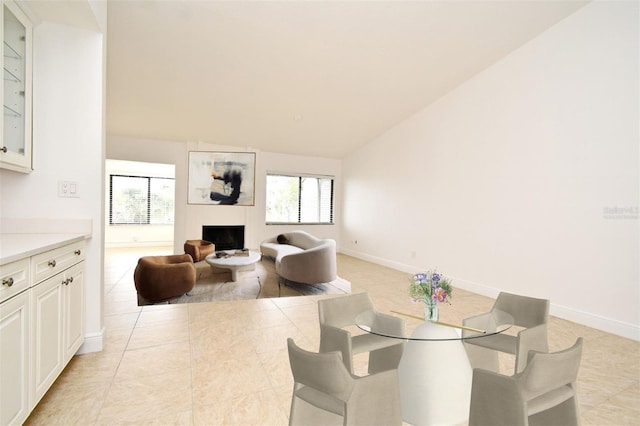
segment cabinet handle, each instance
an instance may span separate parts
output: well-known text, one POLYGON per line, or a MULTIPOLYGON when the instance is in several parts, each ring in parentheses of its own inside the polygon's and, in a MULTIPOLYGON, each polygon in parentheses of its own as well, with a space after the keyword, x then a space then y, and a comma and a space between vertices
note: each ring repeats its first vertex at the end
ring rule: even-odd
POLYGON ((67 281, 70 283, 72 283, 74 279, 72 278, 74 277, 69 277, 67 281))
POLYGON ((75 249, 74 254, 78 256, 81 255, 81 250, 76 250, 75 249))
POLYGON ((53 267, 57 266, 56 265, 56 261, 54 260, 56 259, 52 260, 48 262, 48 266, 53 267))
POLYGON ((7 286, 10 287, 14 284, 14 280, 13 277, 10 277, 10 278, 2 280, 2 284, 7 286))
POLYGON ((4 153, 7 153, 8 150, 7 147, 3 146, 4 147, 0 148, 0 151, 4 153))

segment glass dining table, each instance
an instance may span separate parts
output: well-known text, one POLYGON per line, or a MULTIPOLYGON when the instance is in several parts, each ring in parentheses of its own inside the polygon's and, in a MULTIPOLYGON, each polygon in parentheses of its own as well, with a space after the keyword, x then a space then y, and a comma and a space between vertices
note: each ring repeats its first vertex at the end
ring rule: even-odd
MULTIPOLYGON (((472 379, 472 370, 463 344, 465 340, 472 339, 489 338, 504 333, 513 326, 513 318, 505 312, 497 312, 492 323, 487 325, 486 330, 439 322, 425 321, 416 327, 410 335, 400 335, 384 329, 382 324, 377 322, 372 312, 364 312, 356 317, 356 326, 365 332, 395 339, 405 340, 406 344, 398 368, 402 416, 404 422, 414 425, 454 425, 464 423, 468 418, 472 379)), ((412 315, 392 311, 396 314, 421 319, 412 315)))

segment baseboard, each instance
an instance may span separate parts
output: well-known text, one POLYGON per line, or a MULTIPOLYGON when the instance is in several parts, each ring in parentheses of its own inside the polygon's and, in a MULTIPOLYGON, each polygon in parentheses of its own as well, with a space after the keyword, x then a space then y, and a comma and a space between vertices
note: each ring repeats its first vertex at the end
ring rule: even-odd
POLYGON ((346 249, 341 249, 340 252, 341 253, 357 258, 394 269, 412 274, 416 272, 416 267, 411 265, 404 264, 399 262, 390 261, 389 259, 381 258, 346 249))
POLYGON ((78 355, 84 354, 88 353, 99 352, 103 350, 103 338, 105 330, 104 328, 98 333, 86 334, 84 342, 76 353, 78 355))
MULTIPOLYGON (((552 302, 550 308, 550 315, 582 325, 630 339, 640 341, 640 326, 636 324, 625 323, 617 320, 600 316, 594 314, 557 305, 552 302)), ((340 252, 347 255, 394 269, 412 274, 416 272, 415 266, 405 264, 349 250, 342 249, 340 252)), ((478 283, 451 277, 456 282, 456 286, 464 290, 495 299, 501 291, 500 289, 483 285, 478 283)))
POLYGON ((582 311, 578 311, 567 307, 555 305, 552 302, 550 309, 550 314, 557 317, 593 328, 637 341, 640 341, 640 325, 626 323, 609 318, 599 316, 582 311))

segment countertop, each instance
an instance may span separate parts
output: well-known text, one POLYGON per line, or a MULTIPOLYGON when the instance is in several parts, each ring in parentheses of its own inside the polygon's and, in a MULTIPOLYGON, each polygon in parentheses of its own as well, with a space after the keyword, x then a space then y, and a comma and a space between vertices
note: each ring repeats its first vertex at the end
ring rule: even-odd
POLYGON ((0 265, 2 265, 54 249, 60 247, 89 238, 90 236, 85 234, 75 233, 17 233, 13 234, 0 234, 0 265))

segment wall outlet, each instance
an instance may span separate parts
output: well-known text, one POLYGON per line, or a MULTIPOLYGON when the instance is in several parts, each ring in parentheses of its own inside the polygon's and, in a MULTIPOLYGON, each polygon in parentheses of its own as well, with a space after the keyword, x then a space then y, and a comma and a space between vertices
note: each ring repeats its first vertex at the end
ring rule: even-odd
POLYGON ((58 181, 58 196, 60 197, 75 198, 79 198, 78 189, 78 183, 75 181, 58 181))

